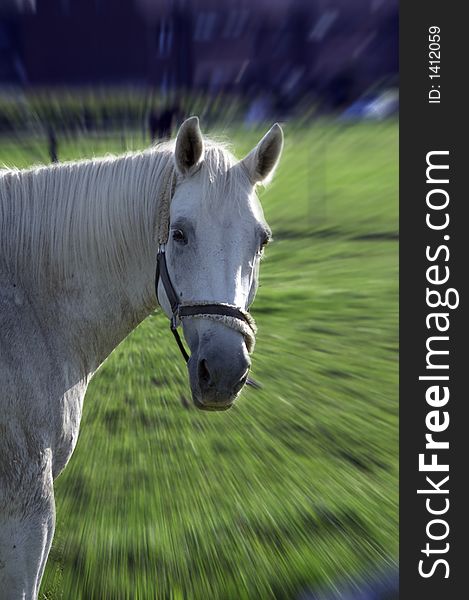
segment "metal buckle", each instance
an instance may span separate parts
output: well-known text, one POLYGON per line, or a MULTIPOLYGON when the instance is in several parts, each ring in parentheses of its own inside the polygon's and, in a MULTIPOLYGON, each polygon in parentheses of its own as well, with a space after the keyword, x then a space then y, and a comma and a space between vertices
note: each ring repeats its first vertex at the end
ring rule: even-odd
POLYGON ((177 312, 173 313, 173 314, 170 321, 170 327, 173 331, 177 329, 178 328, 180 319, 179 318, 179 308, 178 306, 177 312))

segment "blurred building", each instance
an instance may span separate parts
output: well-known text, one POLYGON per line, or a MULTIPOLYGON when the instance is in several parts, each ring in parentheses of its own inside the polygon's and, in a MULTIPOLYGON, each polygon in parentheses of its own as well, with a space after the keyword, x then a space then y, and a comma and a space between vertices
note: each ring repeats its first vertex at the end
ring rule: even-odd
POLYGON ((289 102, 313 90, 330 106, 339 106, 356 98, 375 83, 398 77, 398 0, 244 0, 72 0, 4 0, 9 11, 0 13, 0 81, 25 85, 66 85, 134 83, 168 89, 181 88, 273 94, 277 103, 289 102))

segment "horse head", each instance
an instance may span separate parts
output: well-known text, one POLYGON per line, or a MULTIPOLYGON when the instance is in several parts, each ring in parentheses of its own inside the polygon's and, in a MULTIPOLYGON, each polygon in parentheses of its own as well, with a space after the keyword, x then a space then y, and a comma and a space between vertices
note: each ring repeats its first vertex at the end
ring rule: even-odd
POLYGON ((185 338, 191 350, 188 367, 193 399, 196 407, 207 410, 225 410, 231 407, 247 380, 251 364, 250 355, 254 346, 255 325, 248 312, 257 291, 260 258, 271 234, 256 194, 256 186, 271 177, 278 163, 283 145, 283 134, 279 124, 274 125, 248 155, 239 162, 222 146, 203 139, 196 116, 183 123, 178 133, 174 151, 176 182, 169 208, 169 216, 164 247, 166 273, 174 293, 170 293, 161 278, 157 282, 157 292, 160 304, 169 318, 181 321, 185 338))

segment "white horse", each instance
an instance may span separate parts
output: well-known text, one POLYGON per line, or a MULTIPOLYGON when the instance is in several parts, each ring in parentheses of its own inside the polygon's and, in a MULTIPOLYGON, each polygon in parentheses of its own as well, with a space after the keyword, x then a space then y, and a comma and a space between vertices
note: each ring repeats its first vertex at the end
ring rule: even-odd
MULTIPOLYGON (((254 186, 272 176, 284 145, 281 128, 276 124, 240 163, 222 145, 203 139, 196 116, 182 124, 176 142, 123 156, 0 172, 0 597, 7 600, 36 599, 54 533, 55 513, 53 482, 68 462, 76 444, 86 389, 92 375, 117 345, 157 306, 154 284, 158 241, 165 250, 165 265, 180 307, 196 307, 196 314, 182 317, 183 332, 192 354, 187 367, 195 405, 204 409, 229 408, 246 380, 252 346, 252 323, 243 318, 256 292, 259 257, 270 236, 254 186), (230 315, 204 313, 203 305, 235 307, 230 315)), ((161 309, 175 321, 168 290, 160 277, 157 286, 161 309)))

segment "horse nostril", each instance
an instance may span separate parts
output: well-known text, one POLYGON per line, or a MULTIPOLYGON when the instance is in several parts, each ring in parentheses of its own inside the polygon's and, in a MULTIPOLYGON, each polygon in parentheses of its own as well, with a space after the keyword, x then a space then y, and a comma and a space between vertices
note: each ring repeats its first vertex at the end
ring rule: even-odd
POLYGON ((207 360, 203 359, 199 362, 198 369, 199 381, 204 384, 209 385, 211 384, 211 380, 210 373, 208 369, 207 360))
POLYGON ((236 393, 238 393, 244 385, 246 383, 249 373, 249 369, 247 369, 245 373, 242 377, 234 387, 233 391, 236 393))

